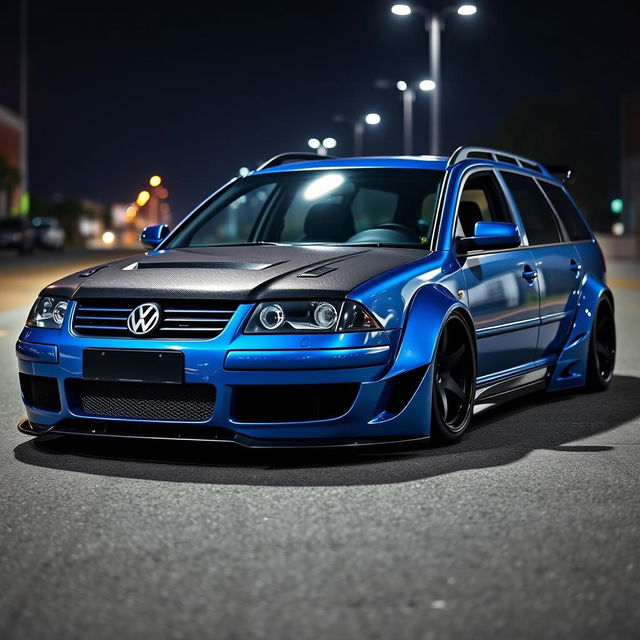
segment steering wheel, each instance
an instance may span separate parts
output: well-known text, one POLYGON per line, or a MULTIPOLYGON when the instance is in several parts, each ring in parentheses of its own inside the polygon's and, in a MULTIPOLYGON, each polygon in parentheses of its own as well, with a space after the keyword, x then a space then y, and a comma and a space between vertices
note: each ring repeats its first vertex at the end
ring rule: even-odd
POLYGON ((411 229, 409 227, 399 223, 393 222, 387 222, 376 225, 373 229, 387 229, 406 234, 410 236, 413 241, 417 234, 411 229))

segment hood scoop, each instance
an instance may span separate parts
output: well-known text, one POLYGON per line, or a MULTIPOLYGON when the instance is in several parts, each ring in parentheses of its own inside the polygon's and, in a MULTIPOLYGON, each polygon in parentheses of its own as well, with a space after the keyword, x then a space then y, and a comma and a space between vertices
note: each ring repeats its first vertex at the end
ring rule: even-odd
POLYGON ((230 262, 211 262, 189 261, 174 261, 158 262, 154 261, 152 262, 138 262, 127 265, 122 270, 166 269, 222 269, 245 270, 255 271, 262 270, 281 264, 283 262, 268 263, 230 262))

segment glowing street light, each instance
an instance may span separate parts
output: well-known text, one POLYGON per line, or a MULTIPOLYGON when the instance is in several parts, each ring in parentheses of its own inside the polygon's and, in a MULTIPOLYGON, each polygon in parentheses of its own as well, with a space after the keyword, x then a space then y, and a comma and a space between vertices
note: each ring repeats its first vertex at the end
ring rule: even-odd
POLYGON ((464 4, 457 9, 457 13, 462 16, 469 16, 474 15, 477 11, 477 7, 472 4, 464 4))
POLYGON ((412 12, 411 6, 404 4, 396 4, 391 7, 392 13, 399 16, 403 16, 410 15, 412 12))
POLYGON ((427 92, 432 91, 436 89, 436 84, 433 80, 427 79, 429 80, 424 80, 420 81, 419 86, 418 84, 419 89, 425 92, 427 92))
POLYGON ((365 129, 365 125, 376 126, 380 124, 382 119, 380 115, 372 112, 367 114, 355 121, 354 126, 354 156, 361 156, 363 153, 363 146, 365 129))
POLYGON ((145 205, 149 200, 151 196, 151 194, 146 190, 141 190, 136 199, 136 203, 141 207, 145 205))
POLYGON ((160 176, 156 175, 154 175, 149 179, 149 183, 151 187, 157 187, 161 184, 162 180, 160 176))
POLYGON ((465 17, 471 16, 477 13, 477 7, 473 4, 466 3, 455 7, 448 7, 442 10, 429 10, 420 6, 405 4, 394 4, 391 8, 391 12, 397 16, 406 16, 419 13, 424 19, 425 30, 429 35, 430 57, 430 72, 431 80, 434 84, 432 88, 427 90, 432 91, 431 126, 430 150, 432 155, 438 155, 440 146, 440 124, 441 116, 440 112, 441 56, 441 33, 443 29, 445 16, 453 12, 465 17))
POLYGON ((307 143, 309 147, 315 150, 318 155, 327 156, 327 150, 335 148, 337 146, 337 142, 335 138, 331 137, 326 137, 321 140, 317 138, 310 138, 307 143))
POLYGON ((328 138, 324 138, 322 142, 322 146, 326 149, 332 149, 336 147, 337 146, 337 142, 335 138, 331 137, 326 137, 328 138))

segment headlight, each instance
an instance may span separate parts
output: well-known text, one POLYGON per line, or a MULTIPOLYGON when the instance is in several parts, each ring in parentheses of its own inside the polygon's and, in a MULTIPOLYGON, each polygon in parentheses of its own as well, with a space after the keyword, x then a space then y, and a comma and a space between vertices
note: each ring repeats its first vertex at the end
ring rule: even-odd
POLYGON ((245 328, 245 333, 251 334, 260 333, 279 333, 318 332, 331 333, 361 331, 374 331, 382 329, 379 324, 372 315, 359 304, 348 301, 289 301, 285 302, 267 302, 258 304, 251 316, 245 328))
POLYGON ((39 297, 34 304, 27 320, 26 326, 55 329, 60 329, 64 321, 69 302, 67 299, 56 297, 39 297))

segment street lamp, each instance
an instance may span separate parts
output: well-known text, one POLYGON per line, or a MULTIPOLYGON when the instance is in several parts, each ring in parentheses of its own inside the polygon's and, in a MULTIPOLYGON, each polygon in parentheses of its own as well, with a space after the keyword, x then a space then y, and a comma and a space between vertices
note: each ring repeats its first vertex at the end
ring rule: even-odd
POLYGON ((346 123, 353 126, 354 144, 354 156, 361 156, 363 153, 363 139, 366 125, 372 126, 376 126, 380 124, 382 120, 380 114, 373 112, 369 112, 354 120, 341 114, 334 115, 332 119, 334 123, 346 123))
POLYGON ((415 101, 416 89, 426 92, 432 92, 436 87, 436 83, 429 79, 425 79, 414 85, 410 85, 405 81, 401 80, 396 83, 396 88, 402 93, 403 105, 403 128, 404 138, 403 151, 404 155, 412 155, 413 131, 413 102, 415 101))
POLYGON ((363 153, 363 148, 364 136, 366 125, 373 126, 377 126, 381 121, 381 116, 376 113, 367 113, 367 114, 359 118, 353 123, 354 129, 354 156, 361 156, 363 153))
POLYGON ((337 142, 335 138, 331 137, 326 137, 328 138, 324 138, 322 142, 322 146, 326 149, 332 149, 336 147, 337 146, 337 142))
POLYGON ((440 147, 440 95, 441 75, 440 71, 441 63, 441 33, 444 27, 444 20, 447 15, 453 13, 463 16, 472 16, 478 11, 474 4, 464 4, 454 7, 449 7, 442 10, 429 10, 420 6, 405 4, 395 4, 390 8, 393 14, 399 16, 406 16, 416 13, 424 17, 425 30, 430 34, 429 40, 430 46, 430 72, 431 80, 434 84, 433 90, 431 114, 431 134, 430 147, 432 155, 438 155, 440 147))
POLYGON ((337 142, 335 138, 331 137, 327 137, 321 140, 317 138, 310 138, 307 143, 309 147, 317 151, 318 155, 327 156, 327 150, 335 148, 337 146, 337 142))

